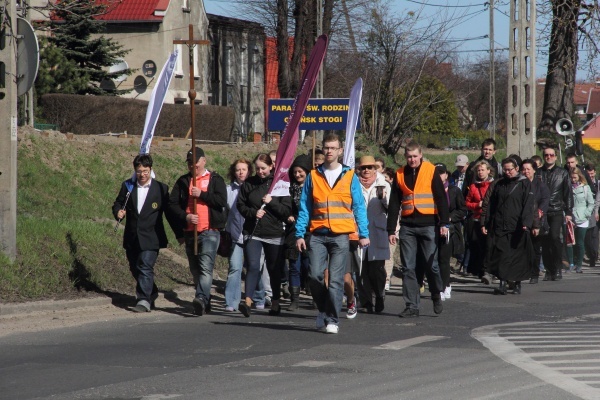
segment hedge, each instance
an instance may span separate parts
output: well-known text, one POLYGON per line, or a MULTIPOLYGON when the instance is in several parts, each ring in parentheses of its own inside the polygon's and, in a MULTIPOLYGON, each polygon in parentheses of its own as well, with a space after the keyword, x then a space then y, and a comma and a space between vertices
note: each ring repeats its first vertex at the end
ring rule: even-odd
MULTIPOLYGON (((42 115, 46 122, 60 126, 61 132, 68 132, 91 135, 113 132, 127 132, 128 134, 141 135, 143 130, 148 102, 140 100, 108 96, 89 96, 58 94, 48 94, 41 97, 42 115)), ((208 105, 196 105, 195 110, 195 139, 221 141, 231 141, 235 114, 233 108, 208 105)), ((190 125, 190 105, 164 104, 155 131, 155 136, 165 136, 184 137, 188 132, 190 125)))

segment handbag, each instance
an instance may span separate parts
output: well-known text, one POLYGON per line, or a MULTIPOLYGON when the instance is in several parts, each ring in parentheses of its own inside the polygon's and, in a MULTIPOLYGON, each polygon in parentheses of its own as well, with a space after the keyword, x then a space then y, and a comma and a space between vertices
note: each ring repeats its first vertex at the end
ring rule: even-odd
POLYGON ((231 235, 228 231, 223 230, 221 231, 220 232, 220 238, 219 245, 217 250, 217 254, 220 256, 224 257, 228 257, 231 255, 232 245, 232 240, 231 235))

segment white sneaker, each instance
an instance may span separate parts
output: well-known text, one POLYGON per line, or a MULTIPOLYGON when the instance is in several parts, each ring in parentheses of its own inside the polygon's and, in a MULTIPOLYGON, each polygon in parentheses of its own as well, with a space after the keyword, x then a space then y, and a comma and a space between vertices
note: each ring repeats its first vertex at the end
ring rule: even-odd
POLYGON ((332 334, 336 334, 339 332, 339 328, 338 325, 333 324, 329 324, 326 326, 325 333, 332 334))
POLYGON ((444 295, 446 299, 451 299, 451 286, 447 286, 445 290, 444 295))
POLYGON ((323 312, 319 312, 316 319, 316 329, 319 330, 323 330, 325 327, 325 313, 323 312))
POLYGON ((445 292, 440 292, 440 295, 441 301, 445 301, 446 299, 445 292))
POLYGON ((390 282, 388 281, 386 281, 385 287, 385 291, 389 291, 390 289, 390 282))

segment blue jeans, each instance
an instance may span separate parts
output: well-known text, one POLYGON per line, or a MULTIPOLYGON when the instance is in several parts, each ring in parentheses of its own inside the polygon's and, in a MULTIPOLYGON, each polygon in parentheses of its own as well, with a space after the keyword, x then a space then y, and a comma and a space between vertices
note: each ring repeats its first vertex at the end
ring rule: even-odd
POLYGON ((154 282, 154 271, 153 269, 158 256, 159 250, 149 250, 141 251, 136 248, 126 248, 126 255, 129 263, 130 271, 136 282, 136 299, 138 304, 140 303, 150 310, 151 304, 158 296, 158 289, 154 282))
POLYGON ((309 279, 309 283, 313 298, 320 312, 326 313, 325 323, 328 324, 338 325, 342 305, 344 277, 349 249, 349 239, 347 234, 334 235, 330 236, 313 234, 310 239, 309 252, 310 266, 309 279), (325 287, 324 272, 327 267, 329 268, 329 286, 325 287))
POLYGON ((421 266, 427 275, 429 290, 433 298, 439 297, 443 287, 437 256, 438 255, 436 226, 430 226, 418 227, 402 225, 400 231, 399 237, 400 241, 403 278, 403 296, 406 308, 415 309, 419 310, 420 300, 419 285, 416 274, 417 262, 423 263, 421 266))
POLYGON ((253 298, 258 282, 261 278, 261 252, 264 251, 265 261, 269 274, 273 300, 280 300, 281 272, 281 264, 283 261, 283 245, 278 245, 266 243, 256 239, 250 239, 245 242, 244 256, 247 261, 248 267, 245 285, 245 293, 246 297, 253 298))
POLYGON ((309 271, 309 259, 308 255, 304 254, 299 254, 297 260, 289 260, 289 285, 292 287, 301 287, 303 271, 309 271))
POLYGON ((193 232, 185 233, 186 252, 190 270, 192 274, 196 291, 195 298, 202 300, 206 306, 209 302, 213 276, 213 270, 216 256, 216 252, 220 241, 220 233, 215 230, 206 230, 198 233, 198 254, 194 256, 194 241, 193 232))
POLYGON ((231 307, 236 311, 241 300, 241 278, 244 261, 243 252, 243 245, 239 243, 235 243, 233 246, 232 252, 229 258, 229 266, 227 280, 225 288, 225 303, 226 307, 231 307))

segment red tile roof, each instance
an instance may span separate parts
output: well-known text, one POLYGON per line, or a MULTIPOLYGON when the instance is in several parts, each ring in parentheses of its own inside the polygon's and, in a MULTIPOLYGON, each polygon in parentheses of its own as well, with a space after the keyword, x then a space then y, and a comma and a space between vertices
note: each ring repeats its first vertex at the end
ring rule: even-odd
POLYGON ((576 83, 574 90, 574 96, 573 100, 575 105, 587 105, 591 90, 596 86, 594 83, 576 83))
POLYGON ((163 16, 169 5, 170 0, 97 0, 98 3, 103 3, 108 5, 107 13, 96 18, 105 21, 135 21, 142 22, 155 21, 159 22, 163 20, 163 16))
POLYGON ((586 113, 589 114, 595 114, 600 113, 600 89, 598 88, 593 88, 590 93, 589 100, 587 103, 586 113))

